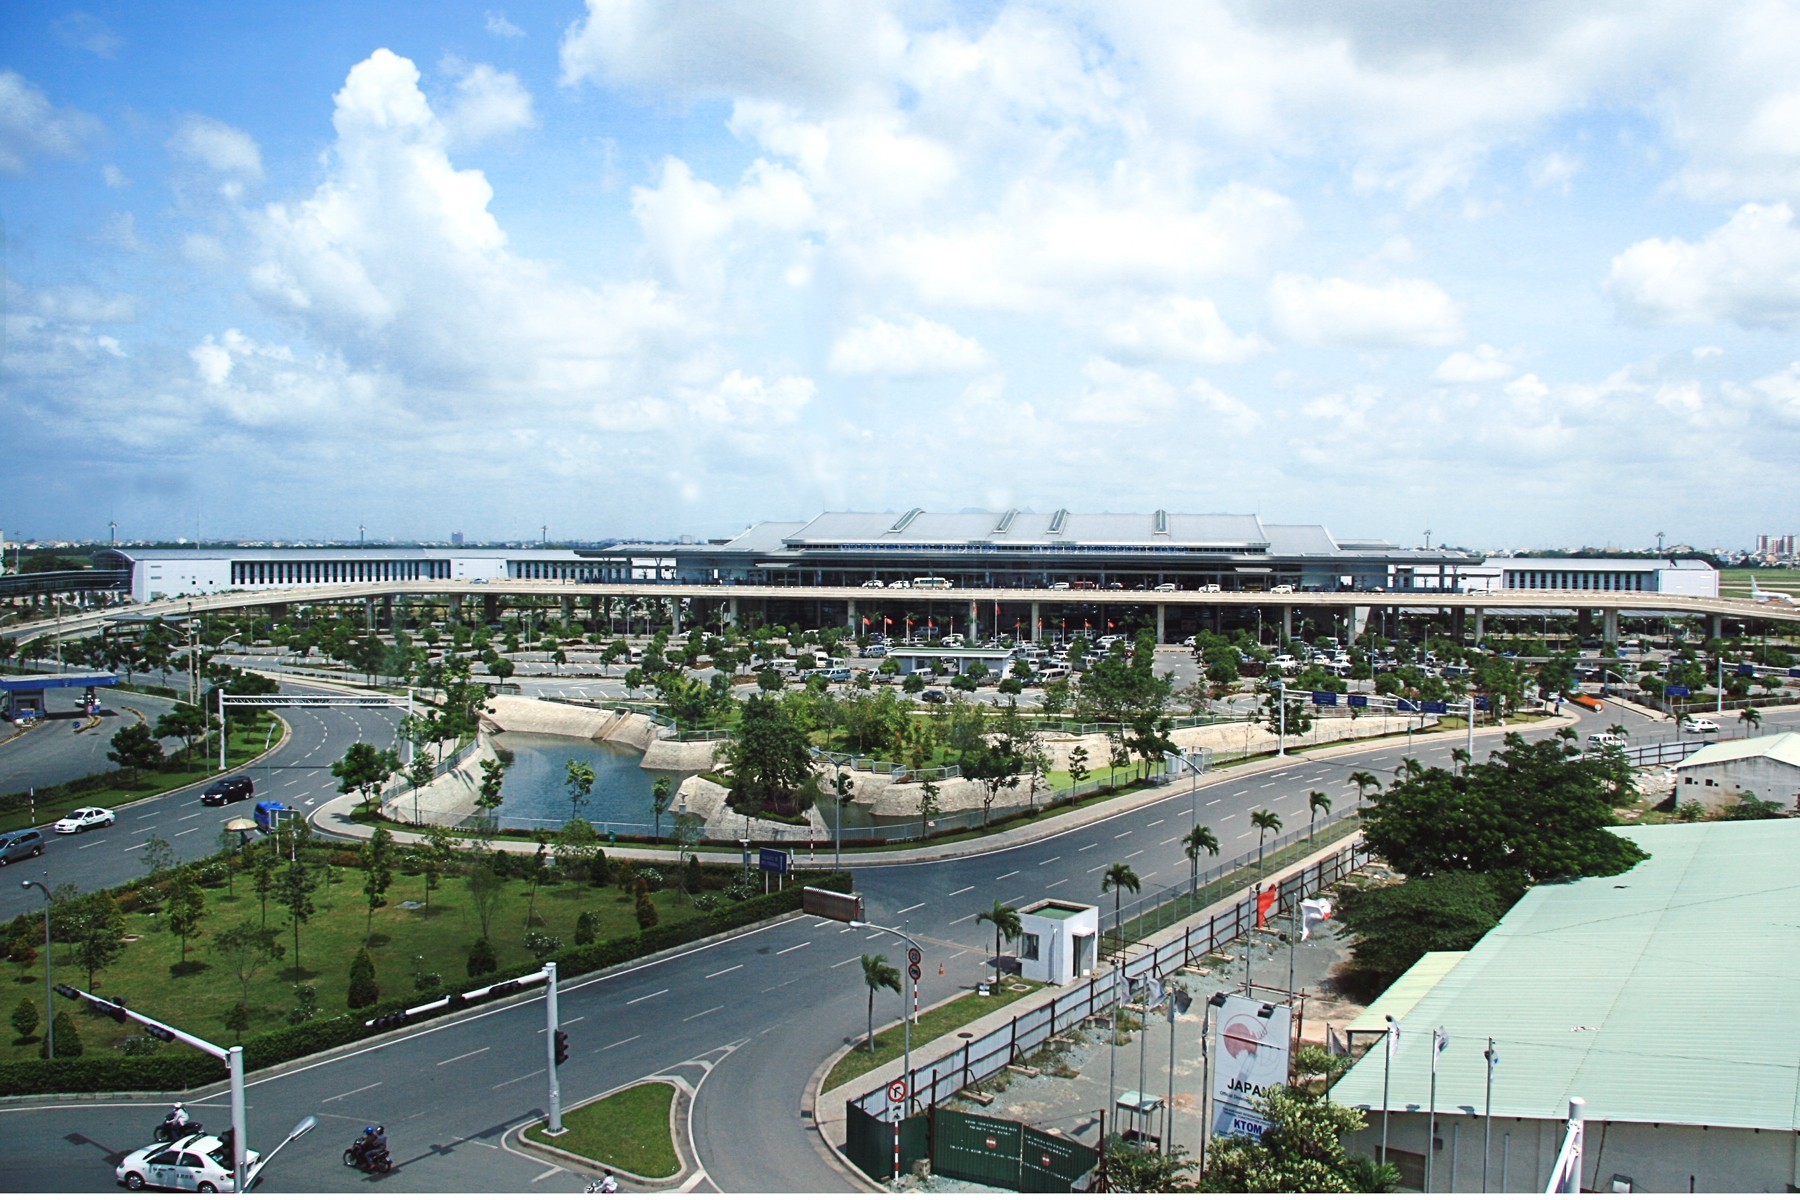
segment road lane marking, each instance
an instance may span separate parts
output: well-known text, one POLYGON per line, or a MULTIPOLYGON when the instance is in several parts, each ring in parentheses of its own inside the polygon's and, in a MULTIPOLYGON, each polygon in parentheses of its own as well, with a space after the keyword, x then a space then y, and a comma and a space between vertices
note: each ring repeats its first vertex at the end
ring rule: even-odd
POLYGON ((1103 864, 1098 864, 1093 867, 1088 868, 1086 873, 1092 873, 1106 868, 1109 864, 1101 863, 1103 864))
POLYGON ((654 998, 668 993, 669 988, 664 988, 659 990, 636 998, 626 1002, 628 1006, 633 1005, 642 1001, 654 998))
POLYGON ((127 852, 141 848, 143 848, 148 845, 148 841, 143 843, 139 843, 133 846, 124 848, 127 852))
POLYGON ((618 1047, 639 1039, 643 1035, 634 1035, 614 1042, 600 1048, 594 1053, 598 1053, 618 1047))
POLYGON ((199 831, 195 828, 190 827, 190 828, 183 830, 177 831, 171 836, 181 836, 199 831))
POLYGON ((922 902, 898 911, 897 915, 904 915, 921 908, 925 907, 926 902, 922 902))
POLYGON ((1117 840, 1129 836, 1136 831, 1130 830, 1126 830, 1114 835, 1114 839, 1117 840))
POLYGON ((974 886, 973 885, 948 894, 952 898, 974 890, 974 886))
POLYGON ((492 1086, 489 1090, 497 1090, 517 1083, 522 1082, 546 1073, 547 1068, 540 1068, 540 1069, 523 1076, 518 1077, 492 1086))
POLYGON ((965 916, 951 921, 948 923, 952 925, 976 919, 974 918, 979 914, 969 914, 965 916))
POLYGON ((1054 862, 1059 861, 1061 856, 1054 856, 1048 859, 1040 861, 1039 865, 1047 865, 1054 862))
POLYGON ((1178 834, 1176 837, 1172 837, 1159 843, 1159 846, 1167 846, 1180 839, 1178 834))
POLYGON ((103 844, 108 840, 103 838, 91 841, 85 841, 77 844, 77 849, 88 848, 103 844))
POLYGON ((852 957, 833 964, 827 969, 833 969, 859 960, 855 957, 852 957))
POLYGON ((956 953, 951 955, 947 961, 953 960, 971 952, 971 951, 965 949, 956 953))
POLYGON ((1092 843, 1078 848, 1077 853, 1083 852, 1096 847, 1099 843, 1092 843))
POLYGON ((382 1086, 382 1080, 371 1084, 321 1100, 319 1104, 326 1104, 382 1086))
POLYGON ((438 1062, 436 1065, 441 1067, 447 1065, 487 1052, 491 1047, 484 1046, 460 1055, 438 1062))
POLYGON ((689 1017, 683 1018, 683 1023, 688 1022, 723 1010, 725 1006, 721 1005, 693 1014, 689 1017))
POLYGON ((530 1182, 535 1184, 557 1173, 562 1172, 564 1168, 557 1166, 553 1166, 548 1169, 533 1177, 530 1182))
POLYGON ((811 941, 806 941, 776 952, 778 957, 810 945, 811 941))
POLYGON ((1167 818, 1158 818, 1157 820, 1149 822, 1146 827, 1147 828, 1153 827, 1164 823, 1167 818))
POLYGON ((1247 795, 1248 788, 1237 792, 1232 793, 1233 798, 1247 795))
POLYGON ((742 963, 706 975, 704 978, 709 980, 742 969, 742 963))
POLYGON ((1134 858, 1146 852, 1143 848, 1130 853, 1126 856, 1127 860, 1134 858))
POLYGON ((1221 797, 1206 801, 1206 806, 1211 806, 1221 802, 1222 797, 1221 797))
POLYGON ((1025 898, 1025 893, 1019 896, 1011 898, 1002 902, 1004 904, 1010 906, 1025 898))
POLYGON ((1021 873, 1017 870, 1015 870, 999 876, 998 875, 996 882, 1004 880, 1015 876, 1021 873))

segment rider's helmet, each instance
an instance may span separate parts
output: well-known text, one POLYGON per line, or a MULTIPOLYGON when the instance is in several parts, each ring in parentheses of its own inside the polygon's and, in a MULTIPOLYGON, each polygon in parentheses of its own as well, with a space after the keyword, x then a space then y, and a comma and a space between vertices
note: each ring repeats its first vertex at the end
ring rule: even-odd
POLYGON ((376 1132, 376 1127, 370 1126, 371 1127, 366 1127, 364 1131, 365 1135, 374 1135, 376 1132))

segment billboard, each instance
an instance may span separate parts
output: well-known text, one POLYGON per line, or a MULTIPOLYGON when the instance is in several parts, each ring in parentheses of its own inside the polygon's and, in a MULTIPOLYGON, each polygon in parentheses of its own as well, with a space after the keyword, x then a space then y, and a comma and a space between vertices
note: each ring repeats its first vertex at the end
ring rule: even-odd
POLYGON ((1235 1134, 1260 1138, 1269 1123, 1254 1107, 1256 1100, 1271 1088, 1287 1083, 1290 1054, 1291 1011, 1287 1006, 1267 1005, 1242 995, 1231 995, 1221 1009, 1214 1034, 1213 1065, 1214 1136, 1235 1134))

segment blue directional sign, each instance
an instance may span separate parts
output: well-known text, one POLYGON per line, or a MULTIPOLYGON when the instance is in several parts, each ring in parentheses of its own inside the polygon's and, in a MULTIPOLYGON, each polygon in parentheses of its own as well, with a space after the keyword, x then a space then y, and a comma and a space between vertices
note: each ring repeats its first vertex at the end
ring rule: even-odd
POLYGON ((1746 662, 1740 664, 1737 668, 1737 674, 1741 676, 1754 677, 1757 673, 1755 664, 1746 662))
POLYGON ((1398 711, 1415 713, 1423 711, 1417 702, 1403 698, 1401 698, 1396 701, 1398 711))
POLYGON ((1483 696, 1475 697, 1475 706, 1478 711, 1491 711, 1491 702, 1489 697, 1483 696))
POLYGON ((1422 703, 1422 711, 1429 714, 1448 714, 1448 704, 1445 702, 1433 701, 1428 701, 1422 703))
POLYGON ((1350 694, 1347 699, 1349 707, 1363 708, 1367 708, 1369 699, 1367 696, 1358 694, 1350 694))
POLYGON ((791 854, 787 851, 765 847, 759 849, 759 865, 762 872, 784 875, 790 872, 791 854))
POLYGON ((1338 702, 1338 694, 1334 692, 1315 691, 1311 693, 1312 703, 1316 706, 1336 706, 1338 702))
POLYGON ((1665 697, 1682 697, 1690 695, 1691 691, 1687 686, 1679 685, 1665 685, 1664 690, 1665 697))

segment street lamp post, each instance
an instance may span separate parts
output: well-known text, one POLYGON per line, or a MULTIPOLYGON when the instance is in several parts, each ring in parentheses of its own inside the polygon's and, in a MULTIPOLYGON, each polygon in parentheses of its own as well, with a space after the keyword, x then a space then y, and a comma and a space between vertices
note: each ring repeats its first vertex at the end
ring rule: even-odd
POLYGON ((53 1060, 55 1056, 54 1027, 54 1005, 53 952, 51 931, 52 897, 49 889, 43 882, 26 880, 21 882, 22 889, 38 888, 46 896, 45 921, 45 956, 46 984, 47 1060, 53 1060))
MULTIPOLYGON (((912 1013, 908 1011, 906 997, 902 993, 903 1055, 903 1068, 906 1087, 902 1117, 910 1112, 913 1106, 913 1077, 910 1055, 912 1013)), ((886 933, 899 938, 922 957, 922 949, 914 939, 899 930, 859 920, 851 920, 847 926, 857 929, 866 928, 886 933)), ((920 965, 909 960, 908 973, 916 1003, 917 981, 914 972, 920 965)))

